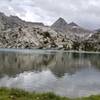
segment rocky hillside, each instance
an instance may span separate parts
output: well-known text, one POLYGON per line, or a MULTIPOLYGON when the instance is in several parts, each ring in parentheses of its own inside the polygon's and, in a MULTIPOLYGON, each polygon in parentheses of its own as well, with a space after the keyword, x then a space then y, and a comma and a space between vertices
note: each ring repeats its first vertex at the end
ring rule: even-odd
POLYGON ((63 18, 59 18, 51 27, 51 28, 60 33, 66 34, 65 35, 69 38, 76 39, 76 37, 83 38, 84 37, 88 37, 86 36, 92 33, 92 31, 85 29, 76 24, 77 23, 72 22, 68 24, 63 18))
POLYGON ((0 14, 0 47, 3 48, 31 48, 48 49, 56 49, 73 50, 96 50, 95 51, 99 50, 98 48, 99 44, 99 35, 97 32, 96 34, 93 32, 85 29, 81 27, 75 23, 73 22, 68 24, 63 18, 59 18, 52 26, 46 26, 42 23, 32 22, 26 22, 15 16, 6 16, 5 14, 1 13, 0 14), (91 42, 95 43, 95 45, 94 43, 96 49, 94 49, 94 45, 93 48, 93 49, 89 46, 85 46, 89 43, 90 46, 91 42), (96 45, 97 43, 98 45, 96 45), (96 42, 95 41, 96 39, 96 42), (88 48, 90 49, 87 49, 88 48))
POLYGON ((64 36, 64 35, 59 34, 55 31, 49 27, 45 26, 43 25, 45 24, 39 23, 26 22, 22 20, 15 16, 9 16, 9 17, 4 15, 3 13, 0 13, 0 47, 3 48, 41 48, 48 49, 52 48, 61 49, 63 48, 68 49, 73 48, 71 47, 72 45, 72 41, 70 39, 66 39, 64 36))

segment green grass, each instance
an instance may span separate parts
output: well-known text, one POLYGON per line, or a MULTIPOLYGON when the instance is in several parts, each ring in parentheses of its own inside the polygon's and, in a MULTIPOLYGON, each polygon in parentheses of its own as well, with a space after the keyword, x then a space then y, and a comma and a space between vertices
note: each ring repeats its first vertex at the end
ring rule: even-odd
POLYGON ((70 99, 66 97, 62 97, 55 95, 52 93, 42 93, 44 94, 32 93, 26 92, 22 90, 14 89, 0 88, 0 100, 100 100, 100 95, 96 96, 93 96, 81 98, 70 99))

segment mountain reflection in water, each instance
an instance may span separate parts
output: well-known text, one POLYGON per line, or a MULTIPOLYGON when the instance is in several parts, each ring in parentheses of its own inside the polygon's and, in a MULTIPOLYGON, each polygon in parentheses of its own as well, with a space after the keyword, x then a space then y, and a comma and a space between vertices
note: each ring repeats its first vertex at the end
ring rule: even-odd
POLYGON ((40 53, 36 51, 31 53, 27 53, 9 52, 2 52, 4 51, 0 52, 0 86, 2 86, 20 88, 30 91, 45 92, 53 92, 60 95, 65 96, 74 97, 91 95, 92 94, 96 94, 100 93, 100 83, 99 79, 100 73, 100 63, 99 58, 100 60, 100 54, 90 54, 86 53, 58 52, 52 51, 50 52, 44 51, 44 53, 40 53))

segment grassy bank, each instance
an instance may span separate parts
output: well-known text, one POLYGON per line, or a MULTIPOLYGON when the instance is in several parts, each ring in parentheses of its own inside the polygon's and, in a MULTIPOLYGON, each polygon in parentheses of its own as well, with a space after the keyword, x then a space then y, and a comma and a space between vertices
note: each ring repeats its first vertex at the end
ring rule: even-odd
POLYGON ((0 100, 100 100, 100 96, 99 95, 97 96, 84 97, 84 98, 71 99, 64 97, 57 96, 51 93, 47 93, 43 94, 32 93, 26 92, 22 90, 12 89, 0 88, 0 100))

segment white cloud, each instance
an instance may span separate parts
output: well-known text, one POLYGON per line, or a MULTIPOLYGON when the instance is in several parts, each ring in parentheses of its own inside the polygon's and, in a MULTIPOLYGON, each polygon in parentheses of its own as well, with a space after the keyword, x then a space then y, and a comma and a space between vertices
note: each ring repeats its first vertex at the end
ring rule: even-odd
POLYGON ((50 24, 54 22, 58 17, 62 17, 66 19, 69 22, 74 21, 84 27, 89 28, 100 28, 100 0, 21 0, 1 0, 0 3, 0 11, 4 12, 8 15, 13 14, 11 15, 16 15, 25 20, 32 21, 41 21, 47 24, 50 24))

